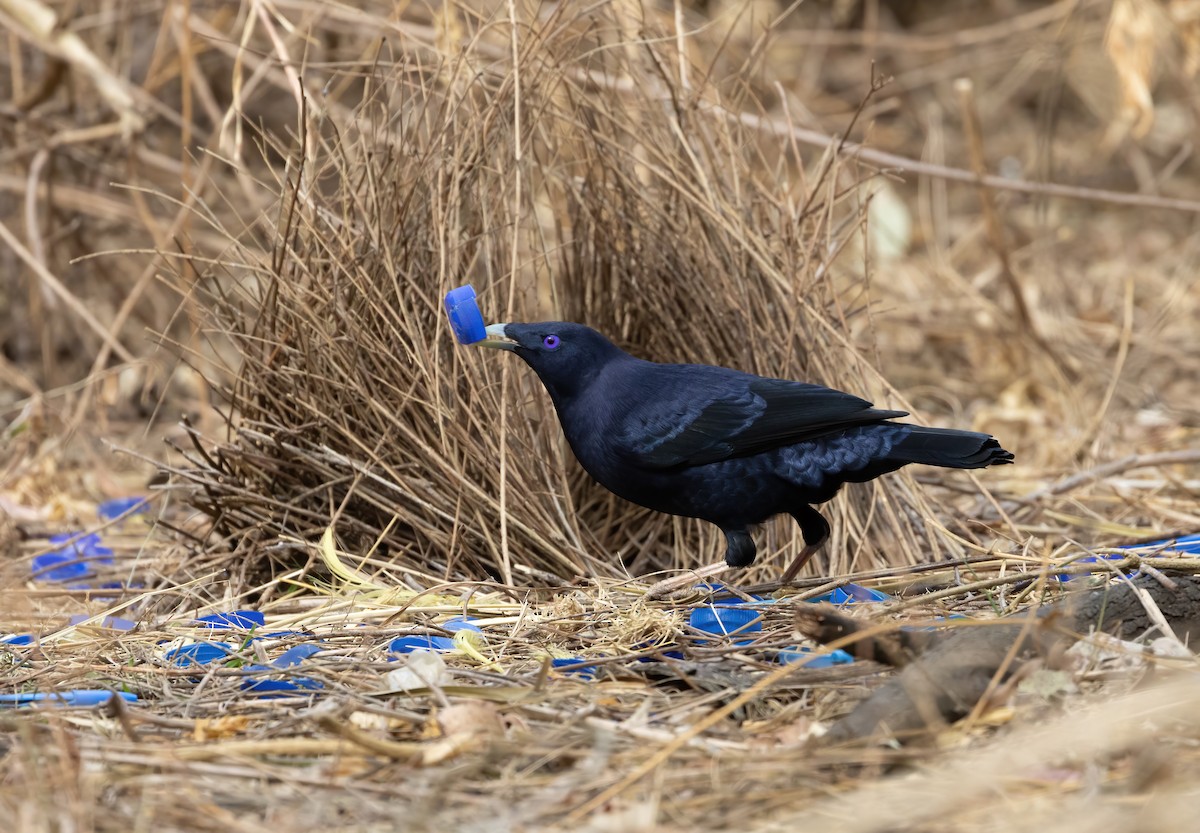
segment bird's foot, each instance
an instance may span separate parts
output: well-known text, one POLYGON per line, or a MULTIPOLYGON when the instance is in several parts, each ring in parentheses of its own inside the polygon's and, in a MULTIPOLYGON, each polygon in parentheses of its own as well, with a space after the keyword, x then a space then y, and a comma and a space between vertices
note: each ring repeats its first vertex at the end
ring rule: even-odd
POLYGON ((728 564, 723 560, 693 570, 689 570, 679 575, 658 582, 650 587, 645 594, 645 600, 656 600, 676 597, 686 590, 690 592, 695 584, 722 574, 729 569, 728 564))

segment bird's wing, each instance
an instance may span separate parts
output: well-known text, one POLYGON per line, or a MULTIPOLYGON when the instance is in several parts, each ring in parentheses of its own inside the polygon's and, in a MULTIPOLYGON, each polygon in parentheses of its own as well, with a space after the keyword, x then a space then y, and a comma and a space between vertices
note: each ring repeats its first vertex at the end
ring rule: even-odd
POLYGON ((619 444, 624 457, 649 468, 670 468, 682 465, 699 465, 755 453, 823 436, 849 427, 908 415, 904 412, 878 410, 859 397, 812 384, 757 377, 731 372, 727 376, 672 379, 628 414, 619 444))

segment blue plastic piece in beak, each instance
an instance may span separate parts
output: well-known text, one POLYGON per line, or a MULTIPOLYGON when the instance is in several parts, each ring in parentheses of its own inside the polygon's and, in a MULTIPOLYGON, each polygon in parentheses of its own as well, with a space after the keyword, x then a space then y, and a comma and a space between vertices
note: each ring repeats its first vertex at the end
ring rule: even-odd
POLYGON ((468 284, 451 290, 445 297, 445 307, 454 335, 461 344, 471 344, 484 340, 486 336, 484 321, 476 301, 476 294, 472 286, 468 284))

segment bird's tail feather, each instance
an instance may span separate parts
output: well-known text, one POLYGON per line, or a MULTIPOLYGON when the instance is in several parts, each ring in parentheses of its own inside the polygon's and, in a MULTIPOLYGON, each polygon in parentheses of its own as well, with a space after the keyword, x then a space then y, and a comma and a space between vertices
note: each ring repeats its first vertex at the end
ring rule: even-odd
POLYGON ((959 430, 912 426, 912 431, 888 453, 888 458, 903 465, 913 463, 953 468, 979 468, 995 465, 1013 463, 1014 455, 1001 447, 997 440, 988 434, 959 430))

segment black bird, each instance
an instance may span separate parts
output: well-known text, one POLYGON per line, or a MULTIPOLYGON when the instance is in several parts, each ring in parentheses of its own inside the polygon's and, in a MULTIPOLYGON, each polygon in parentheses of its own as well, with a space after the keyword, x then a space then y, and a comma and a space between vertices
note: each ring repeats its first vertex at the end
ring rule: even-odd
POLYGON ((535 371, 551 397, 568 442, 583 468, 598 482, 622 498, 657 511, 706 520, 720 527, 728 541, 723 563, 700 571, 708 576, 727 567, 747 567, 753 562, 757 551, 748 529, 778 514, 790 514, 799 524, 806 546, 781 578, 786 585, 828 537, 830 525, 811 505, 829 501, 845 482, 864 482, 912 463, 955 468, 977 468, 1012 462, 1013 456, 988 434, 891 422, 907 412, 875 409, 864 399, 814 384, 761 377, 718 366, 655 363, 632 357, 590 327, 566 322, 491 325, 480 345, 513 351, 535 371))

